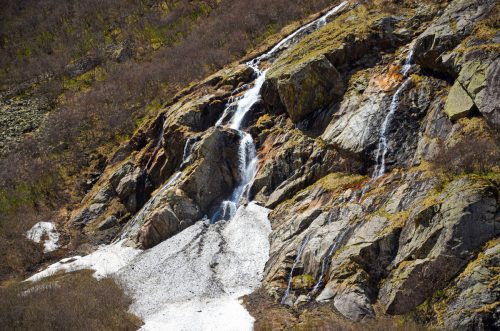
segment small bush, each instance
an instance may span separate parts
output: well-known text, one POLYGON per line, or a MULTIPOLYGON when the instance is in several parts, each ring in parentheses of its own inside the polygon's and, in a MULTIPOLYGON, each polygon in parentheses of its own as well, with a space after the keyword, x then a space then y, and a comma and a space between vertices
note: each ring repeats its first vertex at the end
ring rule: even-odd
POLYGON ((127 312, 131 299, 125 295, 122 289, 111 279, 96 280, 92 276, 92 270, 83 271, 55 276, 34 284, 28 283, 17 284, 6 288, 0 288, 0 324, 2 329, 9 330, 136 330, 140 325, 139 319, 127 312))
POLYGON ((448 147, 443 141, 439 141, 438 149, 436 155, 432 161, 432 166, 433 170, 442 172, 446 175, 455 175, 473 173, 485 174, 494 170, 500 163, 500 158, 499 147, 496 139, 484 137, 478 137, 470 134, 448 147))

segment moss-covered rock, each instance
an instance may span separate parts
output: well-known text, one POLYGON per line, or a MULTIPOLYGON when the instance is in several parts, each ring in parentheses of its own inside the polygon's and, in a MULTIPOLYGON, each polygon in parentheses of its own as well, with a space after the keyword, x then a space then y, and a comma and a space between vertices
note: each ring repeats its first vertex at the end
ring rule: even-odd
POLYGON ((292 288, 295 289, 303 289, 305 290, 310 289, 315 285, 315 281, 313 276, 308 274, 303 274, 305 275, 300 275, 292 277, 292 288))
POLYGON ((474 102, 458 81, 457 80, 450 90, 445 106, 444 110, 450 119, 450 120, 455 121, 461 118, 469 116, 474 108, 474 102))
POLYGON ((333 65, 328 61, 323 54, 317 58, 294 67, 277 81, 279 95, 285 106, 289 115, 293 122, 298 122, 314 111, 320 109, 335 100, 344 93, 344 84, 340 75, 333 65))
POLYGON ((403 314, 411 311, 437 290, 444 288, 471 259, 480 247, 499 234, 499 221, 495 216, 498 206, 496 187, 492 182, 469 176, 456 179, 448 185, 436 198, 433 208, 422 208, 411 215, 401 234, 398 252, 391 266, 392 270, 389 277, 385 281, 381 288, 379 296, 387 311, 392 314, 403 314))
POLYGON ((267 74, 267 80, 263 87, 263 100, 269 108, 275 111, 285 109, 288 113, 293 122, 297 123, 311 113, 321 109, 338 100, 344 93, 346 88, 343 77, 337 69, 352 65, 356 60, 374 53, 380 49, 392 47, 395 43, 393 32, 395 24, 397 20, 387 14, 370 12, 363 4, 341 15, 319 30, 306 37, 288 51, 283 53, 271 67, 267 74))

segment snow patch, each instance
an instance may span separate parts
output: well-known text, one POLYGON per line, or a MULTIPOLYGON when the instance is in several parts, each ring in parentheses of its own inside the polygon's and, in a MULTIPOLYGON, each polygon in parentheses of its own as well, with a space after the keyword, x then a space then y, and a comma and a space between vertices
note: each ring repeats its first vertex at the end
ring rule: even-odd
POLYGON ((94 252, 86 256, 76 256, 64 259, 50 266, 44 270, 28 278, 27 281, 35 282, 42 279, 53 275, 59 272, 68 272, 86 269, 91 269, 95 270, 93 275, 98 279, 109 276, 125 266, 137 255, 142 251, 134 248, 123 246, 121 242, 107 246, 103 246, 94 252))
POLYGON ((50 222, 37 222, 31 229, 26 232, 26 237, 36 243, 40 243, 43 237, 45 239, 43 243, 44 245, 44 251, 45 253, 54 251, 59 247, 58 242, 60 236, 55 227, 54 223, 50 222))

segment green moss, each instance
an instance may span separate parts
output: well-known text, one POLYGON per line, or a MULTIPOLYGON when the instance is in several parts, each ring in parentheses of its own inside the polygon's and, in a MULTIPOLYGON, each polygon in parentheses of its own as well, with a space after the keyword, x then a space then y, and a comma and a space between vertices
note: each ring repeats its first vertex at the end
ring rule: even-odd
POLYGON ((106 76, 105 70, 101 67, 97 67, 93 69, 74 78, 70 78, 66 77, 63 78, 63 86, 66 90, 75 91, 82 91, 90 88, 93 83, 97 81, 103 81, 106 76))
POLYGON ((384 14, 371 14, 363 4, 354 9, 345 13, 319 30, 302 39, 299 43, 283 54, 270 69, 268 75, 269 78, 278 77, 303 63, 305 63, 320 56, 331 52, 340 47, 348 36, 353 35, 360 39, 368 38, 373 25, 376 21, 384 16, 384 14))
POLYGON ((335 192, 341 189, 346 189, 355 186, 360 183, 366 179, 366 177, 361 175, 355 174, 331 173, 317 181, 313 186, 320 186, 324 189, 330 192, 335 192))
POLYGON ((305 275, 300 275, 292 277, 292 288, 295 289, 307 289, 312 288, 315 284, 315 280, 313 276, 309 274, 303 274, 305 275))

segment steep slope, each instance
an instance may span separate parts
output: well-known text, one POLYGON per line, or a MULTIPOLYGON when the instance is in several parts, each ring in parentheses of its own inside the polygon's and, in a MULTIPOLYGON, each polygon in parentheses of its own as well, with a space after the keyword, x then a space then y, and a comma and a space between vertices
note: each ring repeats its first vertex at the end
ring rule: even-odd
MULTIPOLYGON (((221 264, 209 264, 224 252, 211 252, 218 244, 208 234, 220 228, 240 231, 238 215, 259 204, 273 210, 268 214, 271 225, 269 258, 263 272, 262 290, 275 300, 298 314, 320 306, 356 322, 398 314, 449 329, 498 329, 498 281, 495 267, 500 229, 498 184, 499 144, 498 2, 491 0, 457 0, 449 1, 408 1, 342 2, 321 17, 304 26, 247 63, 232 65, 182 91, 134 136, 107 160, 105 169, 79 207, 71 213, 66 227, 80 229, 95 244, 123 244, 146 250, 117 274, 132 284, 140 310, 158 303, 141 303, 152 288, 139 289, 147 280, 148 255, 154 261, 161 247, 179 248, 182 256, 172 256, 163 268, 179 270, 171 277, 192 286, 184 268, 224 270, 220 274, 239 269, 238 257, 221 264), (176 268, 179 258, 187 264, 176 268)), ((179 295, 185 303, 188 288, 161 297, 167 307, 179 295)), ((261 283, 258 270, 248 289, 253 290, 261 283)), ((237 239, 246 242, 251 253, 253 248, 251 237, 237 239)), ((249 215, 248 222, 258 224, 260 217, 249 215)), ((265 231, 255 235, 255 243, 260 241, 265 231)), ((169 316, 182 317, 170 308, 169 316)))

